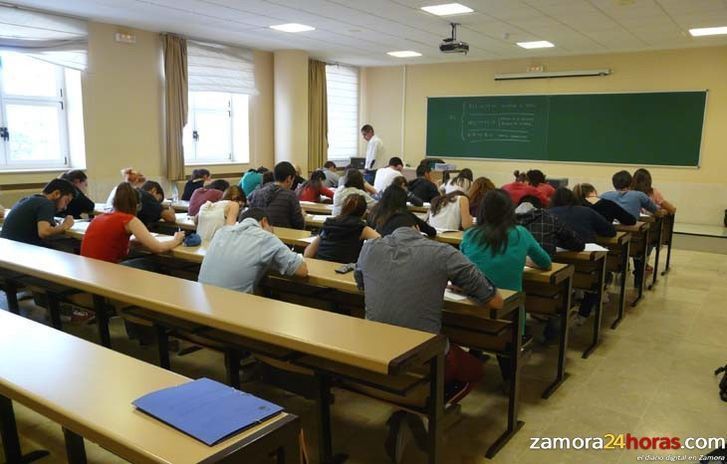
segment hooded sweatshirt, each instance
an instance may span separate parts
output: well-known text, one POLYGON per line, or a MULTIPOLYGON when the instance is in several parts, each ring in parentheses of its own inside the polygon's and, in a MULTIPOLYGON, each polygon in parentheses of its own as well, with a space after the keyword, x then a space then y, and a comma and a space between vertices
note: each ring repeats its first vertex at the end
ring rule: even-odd
POLYGON ((349 263, 356 262, 362 247, 363 242, 360 238, 362 231, 366 225, 364 221, 360 218, 355 216, 339 216, 326 219, 320 234, 320 243, 316 258, 343 263, 349 263))
POLYGON ((300 229, 304 229, 305 223, 301 210, 300 204, 294 192, 291 190, 283 188, 276 184, 271 182, 252 192, 249 198, 249 206, 253 208, 261 208, 265 210, 268 217, 268 222, 273 226, 300 229))

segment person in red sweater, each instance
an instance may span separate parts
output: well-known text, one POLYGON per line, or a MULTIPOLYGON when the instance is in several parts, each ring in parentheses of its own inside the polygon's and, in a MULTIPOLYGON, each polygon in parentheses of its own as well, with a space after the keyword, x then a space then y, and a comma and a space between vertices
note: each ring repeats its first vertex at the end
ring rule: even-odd
POLYGON ((221 199, 225 190, 229 187, 229 182, 222 179, 218 179, 213 181, 205 187, 198 188, 193 192, 188 205, 188 216, 192 217, 197 215, 202 205, 209 201, 215 203, 221 199))
POLYGON ((171 241, 160 241, 151 234, 146 227, 136 216, 137 208, 140 204, 139 193, 126 181, 118 185, 112 203, 114 211, 95 217, 90 223, 83 238, 81 246, 81 255, 87 257, 114 263, 118 263, 127 257, 129 250, 130 235, 134 235, 137 242, 153 253, 160 253, 170 250, 183 242, 184 232, 177 232, 171 241))
POLYGON ((299 201, 320 202, 321 200, 321 196, 325 196, 332 201, 334 193, 331 189, 325 187, 324 183, 326 179, 324 171, 316 170, 311 175, 310 179, 299 186, 296 191, 299 201))
POLYGON ((533 196, 539 199, 543 205, 547 205, 549 202, 549 198, 541 191, 529 184, 527 174, 519 171, 514 171, 515 181, 511 183, 503 185, 501 188, 509 194, 512 200, 513 204, 519 204, 521 199, 526 196, 533 196))

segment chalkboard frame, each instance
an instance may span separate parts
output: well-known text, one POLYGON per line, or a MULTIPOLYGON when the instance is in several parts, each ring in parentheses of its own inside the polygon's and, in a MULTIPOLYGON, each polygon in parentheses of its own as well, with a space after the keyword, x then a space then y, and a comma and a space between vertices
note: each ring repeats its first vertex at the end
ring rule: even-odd
POLYGON ((637 166, 653 168, 676 169, 701 169, 706 119, 709 108, 709 88, 700 89, 658 90, 646 90, 642 91, 636 90, 589 92, 529 93, 504 93, 482 94, 440 95, 425 97, 425 129, 423 133, 425 157, 435 157, 453 160, 471 160, 505 162, 586 165, 613 166, 624 165, 624 163, 614 162, 578 161, 545 160, 537 159, 503 158, 495 158, 464 156, 430 155, 427 150, 428 112, 428 103, 430 99, 451 98, 490 97, 509 97, 585 95, 610 95, 633 94, 668 93, 684 93, 705 92, 705 100, 698 158, 696 165, 636 164, 627 164, 631 166, 637 166))

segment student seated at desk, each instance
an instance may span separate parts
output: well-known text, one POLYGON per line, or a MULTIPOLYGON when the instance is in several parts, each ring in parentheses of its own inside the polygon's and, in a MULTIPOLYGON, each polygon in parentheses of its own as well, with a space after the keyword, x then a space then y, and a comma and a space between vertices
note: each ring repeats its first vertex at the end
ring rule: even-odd
POLYGON ((228 187, 223 194, 221 200, 216 202, 208 201, 200 207, 199 212, 194 218, 197 225, 196 231, 202 240, 211 240, 217 230, 225 225, 232 225, 236 223, 240 212, 246 203, 246 198, 242 189, 236 185, 228 187))
POLYGON ((325 187, 324 183, 326 179, 326 175, 323 171, 317 170, 312 173, 310 179, 304 182, 297 188, 296 193, 299 201, 306 201, 319 203, 321 200, 321 196, 325 196, 332 201, 334 194, 333 190, 325 187))
POLYGON ((323 166, 321 170, 325 176, 324 186, 330 189, 334 189, 338 187, 340 177, 338 173, 336 164, 332 161, 327 161, 323 166))
POLYGON ((401 213, 411 215, 421 231, 431 237, 436 236, 436 230, 431 226, 409 211, 406 204, 407 194, 402 188, 395 185, 390 185, 384 192, 380 200, 370 212, 368 222, 370 226, 383 236, 393 232, 385 227, 390 218, 396 214, 401 213))
POLYGON ((573 192, 580 204, 591 208, 605 218, 607 222, 612 223, 617 220, 620 224, 629 225, 635 225, 636 219, 621 207, 613 201, 600 198, 594 186, 588 183, 582 183, 573 186, 573 192))
POLYGON ((304 256, 314 258, 343 263, 351 263, 357 260, 364 241, 381 237, 376 231, 367 225, 363 218, 367 209, 366 199, 360 194, 350 194, 346 199, 340 215, 326 219, 320 233, 305 250, 304 256))
POLYGON ((513 173, 515 177, 514 182, 501 186, 502 190, 506 191, 510 196, 513 204, 518 205, 520 204, 523 197, 527 196, 536 197, 541 205, 547 204, 549 200, 541 191, 529 184, 526 173, 517 170, 513 173))
POLYGON ((450 193, 454 191, 459 191, 463 193, 467 192, 471 186, 473 179, 473 174, 472 170, 465 168, 460 171, 457 176, 447 181, 440 187, 440 191, 444 194, 450 193))
POLYGON ((222 197, 223 193, 229 186, 229 182, 222 179, 218 179, 213 181, 205 187, 200 187, 193 192, 189 201, 188 210, 188 215, 193 217, 197 215, 201 206, 207 202, 218 202, 222 197))
POLYGON ((399 176, 393 179, 391 184, 399 187, 403 189, 407 194, 407 202, 412 204, 413 206, 422 207, 424 203, 422 199, 415 195, 409 188, 409 184, 407 180, 404 176, 399 176))
POLYGON ((540 193, 540 197, 548 201, 543 204, 547 204, 555 191, 555 188, 546 182, 546 177, 544 173, 537 169, 526 171, 526 175, 528 182, 528 184, 536 189, 540 193))
POLYGON ((455 230, 462 230, 470 228, 473 223, 473 219, 470 213, 469 201, 467 196, 463 193, 455 190, 445 195, 438 196, 432 200, 431 207, 427 221, 429 225, 436 229, 455 230))
POLYGON ((567 225, 563 223, 556 217, 550 214, 547 210, 543 209, 537 197, 524 196, 515 211, 518 224, 526 227, 535 239, 550 256, 553 256, 559 248, 571 251, 582 251, 585 246, 585 242, 567 225))
POLYGON ((473 181, 472 185, 467 193, 469 200, 470 207, 469 208, 471 217, 477 217, 481 203, 482 203, 486 193, 496 188, 493 182, 489 179, 485 177, 479 177, 473 181))
MULTIPOLYGON (((136 190, 140 192, 141 198, 140 203, 142 208, 137 212, 137 216, 144 225, 148 227, 162 220, 166 222, 173 223, 177 222, 174 209, 170 206, 165 208, 162 204, 164 197, 164 192, 160 184, 155 181, 146 181, 141 187, 136 190)), ((113 190, 115 194, 116 186, 113 190)))
POLYGON ((62 223, 56 224, 54 217, 58 211, 64 210, 75 194, 75 188, 71 183, 63 179, 52 179, 44 188, 41 194, 37 194, 25 197, 18 201, 7 214, 0 233, 1 238, 42 246, 44 240, 56 235, 62 234, 73 226, 74 222, 73 217, 69 215, 65 217, 62 223))
MULTIPOLYGON (((366 319, 433 333, 441 333, 443 297, 449 281, 478 304, 502 309, 503 301, 494 285, 464 256, 455 247, 422 237, 412 214, 399 213, 390 217, 385 227, 392 231, 388 236, 365 242, 357 263, 354 276, 358 287, 364 291, 366 319)), ((457 402, 462 399, 483 376, 482 362, 455 344, 449 343, 445 357, 444 377, 445 387, 445 402, 457 402)), ((396 428, 392 426, 387 443, 396 440, 396 428)), ((410 420, 420 421, 419 416, 409 415, 410 420)), ((406 413, 396 412, 392 419, 406 413)))
POLYGON ((559 187, 553 194, 548 212, 557 218, 560 222, 569 227, 577 234, 579 238, 587 243, 592 243, 596 241, 597 236, 612 237, 616 235, 616 231, 614 225, 591 208, 580 205, 578 200, 573 192, 565 187, 559 187))
POLYGON ((308 271, 302 256, 292 251, 277 237, 273 233, 266 212, 260 208, 250 208, 243 213, 241 223, 224 226, 218 230, 210 243, 200 269, 198 280, 200 282, 251 294, 255 291, 260 281, 270 269, 287 276, 307 277, 308 271))
POLYGON ((642 208, 651 213, 657 213, 659 207, 643 192, 630 189, 633 181, 632 175, 627 171, 623 170, 613 174, 612 181, 615 191, 606 192, 601 195, 602 199, 610 200, 616 203, 625 210, 638 221, 642 208))
MULTIPOLYGON (((580 205, 574 193, 567 188, 561 187, 556 189, 552 197, 549 212, 563 223, 576 232, 580 239, 588 243, 592 243, 596 241, 597 236, 612 237, 616 235, 615 226, 591 208, 580 205)), ((582 325, 589 316, 592 310, 598 302, 597 293, 593 292, 585 292, 584 297, 580 305, 576 321, 576 325, 582 325)))
POLYGON ((632 190, 643 192, 658 206, 670 214, 676 214, 676 206, 675 206, 664 198, 660 191, 652 187, 652 179, 649 171, 642 168, 636 170, 633 176, 632 187, 631 185, 632 190))
MULTIPOLYGON (((136 170, 132 167, 128 167, 121 170, 122 180, 131 184, 135 188, 139 188, 146 182, 146 178, 140 171, 136 170)), ((110 193, 106 201, 106 205, 111 205, 113 201, 115 194, 115 186, 110 193)))
POLYGON ((468 258, 499 288, 522 291, 522 279, 526 258, 529 258, 536 267, 547 270, 551 267, 551 257, 535 239, 528 229, 517 224, 513 205, 508 193, 500 188, 487 193, 477 219, 477 225, 465 231, 459 249, 468 258))
POLYGON ((431 200, 440 194, 436 184, 431 179, 431 171, 430 164, 424 159, 417 168, 416 171, 416 178, 409 185, 409 190, 424 202, 431 202, 431 200))
POLYGON ((342 183, 338 188, 334 194, 333 201, 332 216, 336 216, 340 214, 347 198, 349 195, 356 194, 360 195, 364 197, 367 205, 367 209, 371 208, 377 203, 367 192, 365 188, 363 176, 360 171, 353 169, 348 169, 340 180, 342 183))
POLYGON ((291 189, 296 175, 295 169, 291 163, 284 161, 276 165, 273 172, 274 182, 268 183, 255 190, 248 198, 250 208, 264 208, 267 218, 272 226, 300 229, 304 229, 305 225, 304 215, 301 208, 300 203, 295 194, 291 189))
POLYGON ((195 190, 203 187, 205 183, 209 181, 211 175, 209 170, 203 168, 201 169, 194 169, 189 180, 186 183, 182 195, 180 199, 183 201, 190 201, 191 197, 195 190))
POLYGON ((398 156, 390 158, 388 166, 380 169, 376 170, 375 179, 373 185, 377 192, 381 193, 389 187, 394 179, 397 177, 403 176, 402 172, 403 168, 403 161, 398 156))
POLYGON ((90 223, 82 240, 80 255, 87 257, 115 263, 119 263, 128 256, 130 238, 133 234, 136 241, 149 251, 153 253, 163 253, 181 244, 184 238, 184 232, 177 232, 172 240, 166 241, 160 241, 152 235, 142 221, 136 216, 138 209, 141 205, 141 193, 126 182, 122 182, 115 188, 115 194, 112 204, 113 208, 112 212, 96 216, 90 223))
POLYGON ((70 215, 77 219, 81 219, 84 214, 87 216, 93 214, 95 207, 95 203, 87 197, 88 179, 86 174, 81 170, 69 170, 59 177, 66 180, 75 186, 75 195, 64 211, 58 214, 62 216, 70 215))
POLYGON ((262 178, 264 173, 270 171, 266 168, 262 166, 257 169, 249 169, 241 178, 238 184, 242 189, 247 197, 260 185, 262 184, 262 178))

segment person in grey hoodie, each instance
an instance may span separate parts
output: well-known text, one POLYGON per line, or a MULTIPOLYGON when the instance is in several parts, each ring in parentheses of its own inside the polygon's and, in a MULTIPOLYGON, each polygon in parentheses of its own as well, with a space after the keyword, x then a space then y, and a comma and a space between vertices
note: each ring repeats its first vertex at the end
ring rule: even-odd
POLYGON ((299 201, 295 194, 291 189, 295 178, 297 174, 295 169, 291 163, 284 161, 277 164, 274 169, 274 182, 266 184, 252 192, 249 198, 249 207, 254 208, 260 208, 264 210, 271 226, 304 229, 305 221, 299 201))

